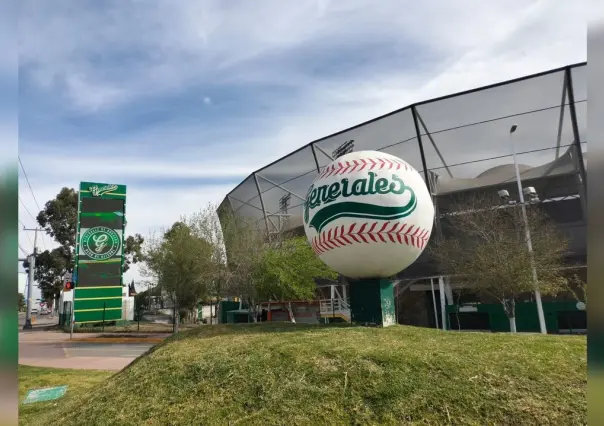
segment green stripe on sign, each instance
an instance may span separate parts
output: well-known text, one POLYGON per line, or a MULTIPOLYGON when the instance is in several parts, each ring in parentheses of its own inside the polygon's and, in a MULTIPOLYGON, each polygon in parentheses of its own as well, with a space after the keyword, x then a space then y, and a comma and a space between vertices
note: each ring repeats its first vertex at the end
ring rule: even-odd
POLYGON ((76 299, 74 304, 74 308, 77 313, 78 310, 97 309, 103 309, 104 306, 106 309, 113 308, 121 308, 122 304, 122 298, 118 299, 106 299, 80 300, 76 299))
MULTIPOLYGON (((103 321, 103 311, 102 311, 74 312, 76 323, 81 323, 91 321, 103 321)), ((122 317, 122 310, 109 310, 105 312, 104 321, 111 321, 120 320, 122 317)))
POLYGON ((92 298, 107 297, 113 297, 122 296, 122 287, 113 287, 101 288, 97 287, 93 288, 80 287, 76 287, 74 297, 76 299, 92 298))

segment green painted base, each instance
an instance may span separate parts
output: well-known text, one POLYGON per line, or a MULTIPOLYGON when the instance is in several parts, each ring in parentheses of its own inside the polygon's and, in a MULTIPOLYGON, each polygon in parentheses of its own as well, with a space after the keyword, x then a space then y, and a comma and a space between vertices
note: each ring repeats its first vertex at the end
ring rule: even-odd
POLYGON ((351 316, 351 322, 366 325, 374 325, 384 327, 395 325, 396 321, 394 297, 393 284, 391 280, 385 279, 364 279, 360 280, 349 280, 349 292, 351 316))

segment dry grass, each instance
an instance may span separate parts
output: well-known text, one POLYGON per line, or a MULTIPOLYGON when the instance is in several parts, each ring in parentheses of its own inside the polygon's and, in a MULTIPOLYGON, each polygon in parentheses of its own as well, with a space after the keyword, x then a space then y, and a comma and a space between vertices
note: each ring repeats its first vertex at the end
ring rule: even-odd
POLYGON ((47 410, 40 423, 68 425, 149 425, 234 424, 256 425, 377 424, 536 425, 577 425, 586 423, 586 339, 582 336, 554 336, 443 332, 438 330, 398 326, 385 329, 344 326, 335 327, 281 324, 203 326, 171 338, 90 392, 82 392, 77 399, 67 399, 59 406, 47 410))

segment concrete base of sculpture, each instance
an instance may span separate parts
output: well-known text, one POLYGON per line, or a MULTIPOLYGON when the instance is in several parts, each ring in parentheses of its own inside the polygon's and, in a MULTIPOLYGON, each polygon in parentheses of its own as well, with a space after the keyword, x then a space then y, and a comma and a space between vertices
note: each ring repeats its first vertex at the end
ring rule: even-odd
POLYGON ((349 294, 351 318, 352 323, 385 327, 396 324, 395 303, 394 298, 393 283, 391 279, 370 279, 348 280, 349 284, 349 294))

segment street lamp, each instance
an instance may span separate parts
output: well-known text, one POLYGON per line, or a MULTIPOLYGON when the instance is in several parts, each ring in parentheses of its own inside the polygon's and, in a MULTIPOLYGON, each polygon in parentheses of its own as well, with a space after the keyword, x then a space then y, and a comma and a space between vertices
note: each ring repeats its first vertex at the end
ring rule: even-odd
POLYGON ((513 124, 509 130, 511 147, 512 147, 516 178, 517 183, 522 214, 525 227, 525 233, 528 251, 531 257, 531 262, 532 276, 535 287, 535 296, 538 314, 540 329, 541 334, 547 334, 541 297, 538 285, 538 278, 534 259, 531 235, 527 216, 524 196, 524 192, 520 175, 515 146, 513 138, 513 134, 517 129, 517 125, 513 124))

